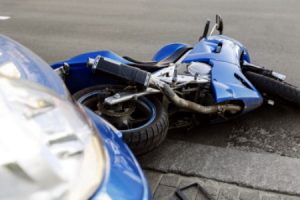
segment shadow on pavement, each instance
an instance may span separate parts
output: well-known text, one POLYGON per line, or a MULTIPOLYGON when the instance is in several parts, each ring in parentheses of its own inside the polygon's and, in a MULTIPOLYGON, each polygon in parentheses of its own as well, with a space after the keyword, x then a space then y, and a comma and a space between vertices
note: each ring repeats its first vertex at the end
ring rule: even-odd
POLYGON ((209 145, 238 149, 243 151, 275 153, 279 155, 291 157, 300 158, 300 109, 297 109, 290 106, 282 105, 277 105, 273 107, 265 105, 259 109, 234 120, 220 124, 210 125, 203 125, 193 129, 190 131, 182 130, 173 130, 169 132, 168 138, 178 140, 180 140, 209 145))

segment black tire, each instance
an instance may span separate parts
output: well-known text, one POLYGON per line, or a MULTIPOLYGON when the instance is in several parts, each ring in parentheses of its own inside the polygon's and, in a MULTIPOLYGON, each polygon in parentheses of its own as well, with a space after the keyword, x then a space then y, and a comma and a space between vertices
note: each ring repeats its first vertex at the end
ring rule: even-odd
POLYGON ((246 73, 245 71, 245 75, 254 86, 262 93, 264 93, 272 97, 278 98, 296 105, 300 107, 300 92, 299 88, 296 87, 283 81, 282 81, 256 73, 247 71, 246 73))
MULTIPOLYGON (((146 153, 152 150, 158 146, 163 142, 166 137, 169 125, 168 117, 167 112, 160 101, 156 97, 152 96, 145 96, 135 100, 148 105, 152 110, 152 120, 138 127, 132 128, 133 129, 122 130, 118 129, 123 133, 123 138, 135 155, 141 155, 146 153)), ((94 104, 99 101, 97 93, 101 94, 100 93, 108 88, 116 88, 122 90, 123 86, 111 85, 97 85, 79 91, 74 94, 73 98, 80 103, 88 107, 94 111, 98 108, 94 104), (94 96, 89 96, 90 93, 94 96)), ((108 121, 113 124, 112 120, 107 116, 99 115, 108 121)))

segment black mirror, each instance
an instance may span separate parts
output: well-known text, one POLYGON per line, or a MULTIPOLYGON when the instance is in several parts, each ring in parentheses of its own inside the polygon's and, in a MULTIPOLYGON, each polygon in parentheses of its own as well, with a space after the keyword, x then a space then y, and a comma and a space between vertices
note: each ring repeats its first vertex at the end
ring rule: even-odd
POLYGON ((207 37, 210 26, 210 21, 208 18, 205 25, 204 31, 202 35, 199 39, 199 41, 203 38, 207 37))
POLYGON ((221 35, 223 32, 223 20, 220 15, 216 15, 216 21, 217 27, 216 28, 219 32, 221 35))

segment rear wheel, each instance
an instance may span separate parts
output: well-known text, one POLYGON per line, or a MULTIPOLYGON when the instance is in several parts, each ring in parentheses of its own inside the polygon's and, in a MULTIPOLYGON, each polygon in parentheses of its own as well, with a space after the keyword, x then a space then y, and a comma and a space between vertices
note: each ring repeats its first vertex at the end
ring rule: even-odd
POLYGON ((270 96, 272 97, 279 98, 286 101, 297 105, 300 106, 300 91, 297 87, 280 80, 262 75, 254 72, 247 71, 246 73, 245 71, 245 75, 249 80, 260 92, 265 93, 270 96))
POLYGON ((153 96, 145 96, 138 99, 125 102, 116 105, 110 106, 103 103, 105 98, 113 95, 121 91, 124 91, 124 87, 116 85, 97 85, 79 91, 72 96, 80 103, 86 106, 95 112, 95 113, 104 118, 112 124, 123 133, 123 138, 124 140, 136 155, 140 155, 149 152, 163 142, 167 134, 169 123, 167 113, 165 109, 157 98, 153 96))

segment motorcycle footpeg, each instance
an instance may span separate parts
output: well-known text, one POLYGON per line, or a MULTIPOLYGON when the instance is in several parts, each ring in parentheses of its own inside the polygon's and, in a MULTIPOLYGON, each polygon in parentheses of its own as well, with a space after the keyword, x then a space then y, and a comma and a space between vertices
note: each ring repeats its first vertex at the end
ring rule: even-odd
POLYGON ((90 66, 94 72, 95 72, 99 71, 119 78, 126 81, 134 83, 145 88, 148 87, 151 75, 151 73, 119 62, 117 62, 111 59, 102 57, 103 56, 98 56, 93 60, 89 59, 88 64, 89 68, 90 66))

